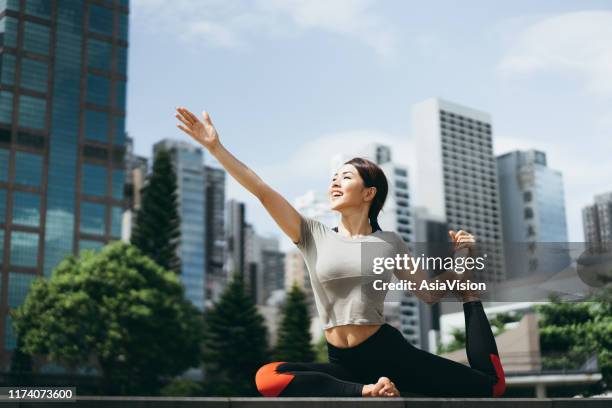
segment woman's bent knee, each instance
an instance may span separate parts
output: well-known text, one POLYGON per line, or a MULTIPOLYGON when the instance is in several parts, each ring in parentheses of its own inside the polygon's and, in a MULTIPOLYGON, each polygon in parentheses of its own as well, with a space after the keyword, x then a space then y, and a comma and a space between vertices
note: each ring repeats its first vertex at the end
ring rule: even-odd
POLYGON ((280 373, 277 371, 277 367, 285 362, 271 362, 259 368, 255 376, 255 380, 258 391, 265 397, 276 397, 280 395, 285 388, 293 379, 294 375, 286 373, 280 373))

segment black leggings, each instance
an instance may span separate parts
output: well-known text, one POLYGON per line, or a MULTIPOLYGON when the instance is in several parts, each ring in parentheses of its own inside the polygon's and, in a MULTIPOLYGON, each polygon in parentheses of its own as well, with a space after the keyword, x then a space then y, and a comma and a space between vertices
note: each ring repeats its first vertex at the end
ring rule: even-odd
POLYGON ((379 377, 384 376, 393 381, 399 391, 431 397, 497 397, 503 395, 505 388, 504 372, 500 362, 495 341, 481 301, 463 303, 466 328, 466 350, 470 367, 419 349, 411 345, 396 328, 385 323, 372 335, 357 346, 349 348, 338 348, 327 342, 329 363, 272 362, 263 366, 258 370, 255 379, 259 392, 266 397, 302 397, 312 396, 361 397, 364 384, 376 383, 379 377))

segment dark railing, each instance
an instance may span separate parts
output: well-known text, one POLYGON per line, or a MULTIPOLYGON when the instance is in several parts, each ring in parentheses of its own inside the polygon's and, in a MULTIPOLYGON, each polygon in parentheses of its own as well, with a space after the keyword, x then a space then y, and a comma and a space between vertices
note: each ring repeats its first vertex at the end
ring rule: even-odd
MULTIPOLYGON (((612 399, 606 398, 580 399, 576 398, 566 399, 537 399, 527 398, 523 399, 507 398, 493 399, 485 398, 481 399, 461 398, 438 399, 422 398, 188 398, 124 397, 79 397, 77 401, 71 402, 54 402, 51 406, 55 408, 184 408, 297 408, 315 407, 332 408, 338 407, 343 408, 363 407, 368 408, 464 408, 468 407, 479 408, 577 408, 581 407, 592 408, 609 408, 612 404, 612 399)), ((22 407, 33 407, 42 406, 35 403, 20 402, 7 405, 15 408, 22 407)))

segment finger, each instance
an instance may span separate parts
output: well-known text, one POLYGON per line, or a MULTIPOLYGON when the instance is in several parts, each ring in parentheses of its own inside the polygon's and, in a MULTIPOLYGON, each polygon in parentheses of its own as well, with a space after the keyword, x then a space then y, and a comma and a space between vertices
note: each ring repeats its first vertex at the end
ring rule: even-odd
POLYGON ((200 122, 199 121, 199 119, 190 111, 186 109, 184 109, 186 114, 188 115, 193 122, 194 123, 200 122))
POLYGON ((184 116, 187 121, 191 123, 195 123, 198 121, 196 117, 187 109, 183 107, 179 107, 179 109, 180 113, 184 116))
POLYGON ((193 124, 194 123, 193 118, 189 115, 189 111, 182 107, 178 107, 177 110, 186 121, 193 124))
POLYGON ((193 137, 193 136, 190 130, 184 126, 182 125, 177 125, 177 127, 190 136, 193 137))
POLYGON ((189 128, 191 128, 192 124, 185 119, 180 115, 179 116, 178 114, 174 116, 178 119, 189 128))
POLYGON ((449 235, 454 242, 455 236, 455 231, 450 230, 448 231, 449 235))
POLYGON ((376 395, 375 396, 379 395, 380 391, 384 385, 383 383, 379 383, 375 384, 372 391, 372 395, 376 395))
POLYGON ((212 121, 210 117, 210 116, 207 111, 203 111, 203 117, 206 122, 207 123, 212 126, 212 121))

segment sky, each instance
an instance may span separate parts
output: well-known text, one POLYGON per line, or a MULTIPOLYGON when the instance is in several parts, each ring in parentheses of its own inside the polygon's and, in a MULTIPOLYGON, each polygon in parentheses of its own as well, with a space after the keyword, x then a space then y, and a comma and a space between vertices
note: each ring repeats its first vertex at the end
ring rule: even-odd
MULTIPOLYGON (((583 241, 581 210, 596 194, 612 190, 612 4, 608 1, 531 1, 493 2, 487 1, 311 0, 132 0, 130 7, 127 131, 134 140, 136 153, 150 158, 153 144, 163 138, 191 140, 177 128, 173 108, 184 105, 198 115, 207 109, 225 147, 290 202, 310 189, 325 192, 329 184, 330 158, 337 152, 352 153, 370 141, 392 145, 395 162, 407 165, 414 173, 416 155, 410 119, 411 105, 435 96, 491 114, 495 155, 518 149, 538 149, 546 152, 549 166, 563 173, 569 241, 583 241)), ((257 199, 228 175, 227 196, 247 203, 247 218, 261 235, 278 236, 286 249, 288 241, 257 199)), ((216 165, 213 157, 205 151, 205 163, 216 165)))

